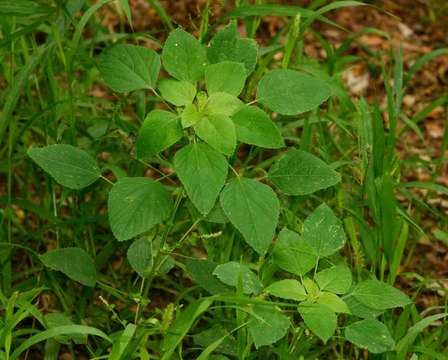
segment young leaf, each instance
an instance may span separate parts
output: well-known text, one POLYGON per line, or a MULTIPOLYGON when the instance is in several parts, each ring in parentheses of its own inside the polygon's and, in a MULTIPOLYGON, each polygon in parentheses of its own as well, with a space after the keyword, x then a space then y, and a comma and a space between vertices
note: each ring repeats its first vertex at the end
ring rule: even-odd
POLYGON ((230 292, 231 288, 225 285, 214 276, 213 272, 216 268, 218 264, 212 261, 208 260, 191 259, 186 262, 186 267, 188 272, 191 276, 194 282, 203 288, 212 295, 222 293, 230 292))
POLYGON ((172 206, 172 200, 170 195, 161 184, 148 178, 138 177, 122 178, 114 185, 109 193, 108 206, 109 223, 116 238, 120 241, 127 240, 145 232, 168 218, 171 212, 172 206))
POLYGON ((315 253, 313 248, 309 245, 296 233, 286 228, 281 230, 279 235, 272 254, 274 263, 282 269, 297 275, 302 276, 315 267, 317 260, 317 256, 315 253))
POLYGON ((222 283, 232 286, 237 287, 241 280, 244 294, 257 294, 261 293, 262 285, 255 273, 250 270, 246 265, 232 261, 224 264, 218 265, 213 272, 213 275, 217 276, 222 283))
POLYGON ((277 281, 268 286, 265 290, 268 294, 285 299, 293 300, 297 301, 301 301, 305 300, 307 296, 304 288, 297 280, 291 279, 287 279, 283 280, 277 281))
POLYGON ((346 240, 346 236, 342 225, 339 219, 334 214, 332 210, 324 202, 310 214, 304 222, 303 233, 303 238, 315 251, 320 258, 326 257, 331 255, 340 249, 344 244, 346 240))
POLYGON ((217 32, 211 42, 207 52, 207 57, 212 64, 228 61, 243 63, 246 69, 248 75, 255 69, 257 58, 258 48, 256 43, 253 39, 243 38, 239 38, 237 32, 236 24, 232 23, 227 26, 223 29, 217 32))
POLYGON ((407 296, 397 289, 385 283, 378 280, 371 279, 358 283, 351 294, 361 303, 368 307, 379 310, 384 310, 399 307, 403 307, 411 302, 407 296))
POLYGON ((244 143, 266 148, 279 148, 284 146, 284 142, 280 132, 268 115, 262 110, 254 106, 245 106, 232 116, 232 117, 236 130, 236 135, 238 140, 244 143))
POLYGON ((249 330, 253 340, 257 349, 263 346, 271 345, 285 336, 290 325, 290 321, 288 317, 282 314, 282 312, 277 309, 270 306, 264 306, 258 305, 253 307, 253 312, 255 316, 251 316, 249 324, 249 330))
POLYGON ((228 165, 224 156, 204 143, 187 145, 176 153, 174 159, 174 166, 177 174, 184 187, 189 197, 198 210, 204 215, 209 213, 213 207, 227 177, 228 165))
POLYGON ((291 195, 307 195, 315 192, 335 185, 341 181, 341 176, 323 161, 309 153, 299 150, 292 150, 272 166, 269 172, 269 178, 276 186, 286 194, 291 195))
POLYGON ((88 154, 84 151, 70 145, 62 144, 56 144, 40 148, 30 148, 27 153, 29 157, 54 178, 57 183, 72 189, 81 189, 88 186, 97 180, 101 175, 100 170, 95 160, 88 154))
POLYGON ((205 49, 195 37, 181 29, 176 29, 170 33, 163 48, 162 57, 163 64, 165 69, 170 75, 179 80, 185 80, 193 83, 202 78, 207 62, 205 49))
POLYGON ((330 309, 336 313, 345 313, 349 314, 351 312, 350 311, 347 305, 342 299, 335 294, 334 293, 326 292, 320 292, 318 297, 316 301, 320 304, 325 305, 330 308, 330 309))
POLYGON ((183 132, 177 115, 165 110, 152 110, 147 116, 139 132, 136 142, 136 146, 137 156, 140 158, 148 158, 166 149, 171 146, 182 138, 183 132))
POLYGON ((257 94, 258 102, 264 105, 274 112, 285 115, 295 115, 315 109, 322 103, 327 100, 331 93, 329 86, 322 80, 294 70, 282 69, 277 69, 269 72, 262 77, 258 85, 257 94))
POLYGON ((201 139, 220 152, 227 155, 233 154, 236 144, 236 137, 234 125, 230 118, 225 115, 217 114, 212 114, 207 117, 204 117, 197 122, 194 127, 195 132, 201 139))
POLYGON ((62 272, 71 279, 89 287, 95 286, 96 280, 96 270, 92 258, 81 248, 70 247, 68 248, 63 248, 49 251, 40 257, 45 266, 54 270, 62 272))
POLYGON ((98 66, 99 70, 107 85, 113 90, 120 93, 134 91, 134 90, 155 88, 160 69, 160 57, 154 50, 134 45, 124 44, 115 46, 104 51, 100 56, 100 60, 98 66))
POLYGON ((341 264, 323 270, 316 274, 315 279, 319 286, 320 290, 324 291, 329 291, 338 294, 344 294, 348 292, 351 286, 352 282, 352 274, 349 268, 345 264, 341 264))
POLYGON ((238 111, 244 106, 240 99, 235 96, 229 94, 224 92, 215 92, 217 93, 212 93, 208 99, 207 104, 207 109, 210 114, 216 114, 230 116, 234 115, 238 111))
POLYGON ((272 241, 277 224, 279 215, 280 207, 279 201, 274 191, 268 186, 251 179, 239 177, 232 180, 223 190, 220 197, 220 202, 224 212, 231 222, 242 234, 247 243, 256 251, 261 255, 265 253, 272 241))
POLYGON ((181 114, 181 123, 183 128, 187 128, 193 126, 198 122, 201 120, 202 116, 200 112, 198 110, 196 105, 195 104, 191 104, 186 106, 183 110, 181 114))
POLYGON ((333 335, 336 329, 337 323, 337 319, 336 315, 330 308, 325 305, 314 303, 304 302, 298 305, 298 310, 304 321, 306 326, 317 336, 324 342, 327 342, 329 338, 333 335))
POLYGON ((138 273, 142 277, 146 277, 149 273, 153 265, 153 259, 152 248, 151 244, 148 239, 143 237, 134 241, 128 249, 127 254, 127 258, 132 269, 138 273))
POLYGON ((187 81, 180 81, 173 79, 162 79, 159 83, 158 87, 160 91, 162 97, 168 102, 176 106, 184 106, 188 105, 192 103, 196 95, 196 87, 191 83, 187 81))
POLYGON ((205 77, 208 93, 211 94, 217 92, 224 92, 236 96, 240 94, 244 87, 247 75, 246 70, 243 64, 229 61, 208 65, 205 71, 205 77))
POLYGON ((377 320, 371 319, 366 319, 353 323, 345 328, 345 336, 347 340, 361 348, 366 348, 370 353, 375 354, 381 353, 393 350, 395 346, 395 343, 387 327, 382 323, 377 320))

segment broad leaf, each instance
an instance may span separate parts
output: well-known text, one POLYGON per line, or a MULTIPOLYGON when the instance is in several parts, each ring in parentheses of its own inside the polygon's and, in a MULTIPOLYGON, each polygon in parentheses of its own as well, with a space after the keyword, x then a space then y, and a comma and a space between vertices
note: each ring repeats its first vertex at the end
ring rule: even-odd
POLYGON ((225 285, 214 276, 213 272, 216 268, 218 264, 209 260, 205 260, 191 259, 186 262, 186 266, 188 273, 192 276, 193 281, 203 288, 212 295, 222 293, 228 292, 231 288, 225 285))
POLYGON ((232 116, 232 117, 236 130, 236 135, 238 140, 244 143, 258 146, 266 148, 279 148, 284 146, 284 142, 279 130, 264 111, 254 106, 245 106, 232 116))
POLYGON ((162 97, 168 102, 176 106, 184 106, 188 105, 192 103, 196 95, 196 87, 191 83, 187 81, 180 81, 173 79, 162 79, 158 86, 162 97))
POLYGON ((335 185, 341 181, 341 176, 323 161, 309 153, 299 150, 292 150, 272 166, 269 172, 269 178, 276 186, 286 194, 291 195, 306 195, 335 185))
POLYGON ((304 222, 303 233, 303 238, 315 251, 319 258, 330 256, 340 249, 344 244, 346 240, 346 236, 342 225, 339 219, 334 214, 332 210, 324 203, 323 203, 310 214, 304 222))
POLYGON ((352 284, 352 274, 349 268, 344 264, 340 264, 323 270, 316 274, 315 279, 318 283, 319 287, 322 291, 329 291, 338 294, 344 294, 348 292, 352 284))
POLYGON ((316 300, 316 302, 320 304, 325 305, 330 308, 333 312, 338 313, 345 313, 349 314, 351 312, 350 311, 346 303, 339 297, 336 294, 328 292, 320 292, 316 300))
POLYGON ((265 254, 272 241, 277 224, 279 215, 280 207, 279 201, 274 191, 268 186, 251 179, 239 177, 232 180, 223 190, 220 197, 220 202, 224 212, 231 222, 242 234, 247 243, 260 254, 265 254))
POLYGON ((304 321, 306 326, 317 336, 324 342, 327 342, 334 333, 336 329, 337 323, 337 319, 336 315, 330 308, 325 305, 314 303, 310 303, 304 302, 299 305, 298 310, 304 321))
POLYGON ((297 301, 301 301, 305 300, 307 296, 304 288, 297 280, 291 279, 287 279, 283 280, 277 281, 268 286, 265 290, 268 294, 285 299, 293 300, 297 301))
POLYGON ((359 347, 367 349, 370 353, 377 354, 393 350, 395 346, 395 343, 387 327, 382 323, 377 320, 371 319, 366 319, 353 323, 345 328, 345 336, 347 340, 359 347))
POLYGON ((193 126, 201 120, 202 116, 200 112, 198 110, 196 104, 191 104, 186 106, 183 110, 181 114, 181 123, 183 128, 187 128, 193 126))
POLYGON ((283 228, 280 233, 272 254, 274 263, 282 269, 297 275, 302 276, 315 267, 317 260, 317 256, 312 247, 308 244, 296 233, 286 228, 283 228))
POLYGON ((216 114, 230 116, 234 115, 237 112, 243 107, 245 106, 240 99, 233 95, 223 92, 218 92, 211 94, 207 101, 207 112, 211 114, 216 114))
POLYGON ((380 315, 385 311, 383 310, 379 310, 368 307, 361 303, 351 294, 350 295, 346 295, 343 299, 344 301, 347 305, 352 315, 365 319, 374 319, 380 315))
POLYGON ((168 218, 171 212, 172 206, 172 200, 170 195, 161 184, 148 178, 137 177, 131 178, 122 178, 114 185, 109 193, 108 206, 109 223, 116 238, 120 241, 124 241, 141 234, 149 230, 155 225, 160 223, 168 218))
POLYGON ((236 137, 234 125, 230 118, 225 115, 215 114, 204 117, 197 122, 194 127, 195 132, 201 139, 220 152, 227 155, 233 154, 236 144, 236 137))
POLYGON ((88 186, 97 180, 101 175, 100 170, 94 158, 82 150, 70 145, 62 144, 57 144, 39 148, 30 148, 27 153, 30 158, 38 164, 42 169, 48 173, 60 184, 72 189, 81 189, 88 186))
POLYGON ((49 251, 40 257, 45 266, 54 270, 62 272, 71 279, 84 285, 92 287, 95 286, 96 280, 96 270, 92 258, 81 248, 70 247, 68 248, 63 248, 49 251))
POLYGON ((238 96, 241 92, 243 90, 247 75, 246 70, 243 64, 229 61, 209 65, 205 70, 205 79, 208 92, 210 94, 217 92, 224 92, 233 95, 238 96))
POLYGON ((327 100, 331 93, 330 89, 326 82, 320 79, 294 70, 281 69, 273 70, 264 75, 258 84, 257 95, 258 102, 266 106, 271 110, 280 114, 287 115, 295 115, 315 109, 322 103, 327 100))
POLYGON ((262 287, 262 285, 258 278, 256 274, 249 269, 246 265, 232 261, 224 264, 218 265, 213 272, 213 275, 217 276, 219 280, 225 284, 236 287, 238 287, 240 282, 241 282, 242 287, 244 294, 260 294, 262 287))
POLYGON ((184 80, 194 82, 202 78, 207 62, 205 49, 195 37, 181 29, 176 29, 170 33, 163 48, 162 57, 163 65, 165 69, 170 75, 179 80, 184 80))
POLYGON ((127 258, 132 269, 138 273, 142 277, 146 277, 150 272, 152 268, 153 264, 153 260, 152 247, 151 243, 148 239, 143 237, 134 241, 128 249, 127 254, 127 258))
POLYGON ((134 90, 155 88, 160 69, 160 60, 159 56, 154 50, 134 45, 124 44, 115 46, 104 51, 100 56, 100 60, 98 66, 99 70, 107 85, 113 90, 120 93, 134 91, 134 90))
POLYGON ((209 213, 213 207, 227 177, 228 165, 224 156, 204 143, 189 144, 176 153, 174 159, 174 165, 176 172, 186 191, 189 197, 198 210, 203 214, 209 213))
POLYGON ((385 283, 378 280, 370 279, 357 284, 352 293, 353 296, 361 303, 368 307, 379 310, 384 310, 399 307, 403 307, 411 302, 407 296, 397 289, 385 283))
POLYGON ((165 110, 152 110, 147 116, 139 132, 136 142, 136 146, 137 156, 140 158, 148 158, 168 148, 181 139, 183 135, 183 132, 177 115, 165 110))
POLYGON ((251 316, 249 324, 249 331, 257 349, 263 346, 271 345, 285 336, 290 325, 290 321, 288 317, 283 314, 277 309, 270 306, 264 306, 258 305, 253 307, 253 312, 255 316, 251 316))

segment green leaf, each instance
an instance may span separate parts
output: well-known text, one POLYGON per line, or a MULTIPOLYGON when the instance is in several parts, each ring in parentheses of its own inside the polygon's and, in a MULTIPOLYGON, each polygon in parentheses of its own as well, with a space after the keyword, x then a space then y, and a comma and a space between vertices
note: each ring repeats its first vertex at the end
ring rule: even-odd
POLYGON ((200 112, 198 110, 196 105, 195 104, 191 104, 186 106, 183 110, 181 114, 181 123, 183 128, 187 128, 193 126, 201 120, 202 116, 200 112))
POLYGON ((293 300, 298 301, 304 301, 307 297, 306 292, 304 288, 297 280, 291 279, 287 279, 283 280, 277 281, 268 286, 265 290, 270 295, 285 299, 293 300))
POLYGON ((179 80, 185 80, 193 83, 202 78, 207 62, 206 53, 205 49, 195 37, 181 29, 176 29, 171 32, 168 37, 163 48, 162 57, 163 64, 165 69, 170 75, 179 80))
POLYGON ((257 58, 258 48, 256 43, 253 39, 243 38, 242 39, 238 37, 236 25, 235 23, 231 23, 223 29, 217 32, 211 42, 207 52, 207 57, 212 64, 228 61, 243 63, 246 69, 248 75, 255 69, 257 58))
POLYGON ((138 46, 126 44, 114 46, 106 50, 100 55, 99 60, 98 68, 107 85, 113 90, 121 93, 144 89, 150 89, 155 87, 160 70, 160 57, 154 50, 138 46))
MULTIPOLYGON (((55 328, 60 326, 75 325, 74 323, 66 314, 58 312, 51 313, 45 314, 45 321, 47 325, 47 329, 55 328)), ((70 344, 70 338, 77 344, 87 344, 87 335, 77 334, 73 334, 71 335, 67 335, 57 336, 53 338, 60 344, 70 344)))
POLYGON ((385 311, 381 310, 373 309, 364 305, 357 300, 351 293, 350 295, 344 296, 343 300, 347 305, 352 315, 365 319, 374 319, 380 315, 385 311))
POLYGON ((345 328, 345 336, 347 340, 359 347, 367 349, 370 353, 377 354, 393 350, 395 343, 387 327, 382 323, 377 320, 371 319, 363 320, 353 323, 345 328))
POLYGON ((280 69, 276 70, 272 70, 262 77, 258 85, 257 94, 258 102, 266 106, 271 110, 280 114, 287 115, 295 115, 315 109, 322 103, 327 100, 331 93, 330 89, 326 82, 317 78, 311 76, 294 70, 280 69))
POLYGON ((328 292, 321 292, 318 296, 316 300, 319 304, 325 305, 330 308, 333 312, 338 313, 345 313, 349 315, 350 311, 346 303, 339 297, 336 294, 328 292))
POLYGON ((54 178, 56 182, 66 187, 73 189, 81 189, 88 186, 97 180, 101 175, 100 170, 94 158, 82 150, 70 145, 62 144, 56 144, 40 148, 30 148, 27 153, 29 157, 54 178))
POLYGON ((397 289, 385 283, 378 280, 371 279, 358 283, 351 294, 361 303, 368 307, 379 310, 384 310, 398 307, 402 307, 410 303, 411 301, 407 296, 397 289))
POLYGON ((340 264, 323 270, 316 274, 315 279, 319 286, 320 290, 324 291, 329 291, 338 294, 344 294, 348 292, 352 284, 352 274, 349 268, 344 264, 340 264))
POLYGON ((336 315, 330 308, 325 305, 315 303, 311 303, 303 302, 298 306, 298 310, 304 321, 306 326, 317 336, 324 342, 327 342, 334 333, 336 329, 337 323, 337 319, 336 315))
POLYGON ((272 241, 277 224, 279 215, 280 207, 279 201, 274 191, 268 186, 251 179, 239 177, 232 180, 224 189, 221 194, 220 199, 221 206, 224 212, 231 222, 242 234, 247 243, 256 251, 260 254, 265 254, 272 241))
POLYGON ((209 260, 189 259, 186 263, 186 267, 188 272, 191 276, 194 282, 203 288, 212 295, 217 294, 229 292, 231 288, 225 285, 214 276, 213 273, 216 268, 218 264, 214 262, 209 260))
POLYGON ((290 325, 290 319, 280 311, 274 307, 257 305, 253 309, 254 316, 251 316, 249 324, 249 331, 257 349, 263 346, 271 345, 285 336, 290 325))
POLYGON ((189 197, 198 210, 204 215, 209 213, 215 204, 220 191, 224 185, 227 177, 228 165, 224 156, 204 143, 189 144, 176 152, 174 159, 174 165, 176 172, 186 191, 189 197))
POLYGON ((239 98, 233 95, 223 92, 218 92, 211 94, 207 101, 207 109, 208 113, 213 114, 217 114, 229 116, 233 115, 241 109, 244 105, 239 98))
POLYGON ((188 81, 180 81, 173 79, 162 79, 159 83, 158 87, 160 91, 162 97, 168 102, 176 106, 184 106, 188 105, 192 103, 196 95, 196 87, 188 81))
POLYGON ((228 61, 224 61, 216 64, 209 65, 205 70, 205 79, 208 92, 210 94, 217 92, 224 92, 233 95, 238 96, 241 92, 243 90, 247 75, 244 65, 240 63, 228 61))
POLYGON ((323 161, 309 153, 299 150, 291 150, 282 158, 273 165, 269 172, 269 179, 281 190, 286 194, 291 195, 307 195, 315 192, 335 185, 341 181, 341 176, 323 161))
POLYGON ((95 286, 96 280, 96 270, 92 258, 81 248, 70 247, 68 248, 63 248, 49 251, 40 257, 45 266, 54 270, 62 272, 71 279, 89 287, 95 286))
POLYGON ((282 269, 296 275, 302 276, 315 267, 317 260, 317 256, 312 247, 305 242, 298 234, 286 228, 281 230, 279 235, 272 254, 274 263, 282 269))
POLYGON ((240 281, 241 281, 243 292, 246 294, 258 294, 261 292, 262 286, 256 274, 249 269, 246 265, 232 261, 224 264, 218 265, 213 272, 213 275, 217 276, 219 280, 225 284, 235 287, 238 287, 240 281))
POLYGON ((182 128, 179 123, 177 115, 165 110, 152 110, 147 116, 139 132, 136 142, 136 146, 137 156, 140 158, 148 158, 170 147, 182 138, 183 134, 182 128))
POLYGON ((232 116, 232 117, 236 130, 236 135, 238 140, 244 143, 258 146, 266 148, 279 148, 284 146, 284 142, 279 130, 264 111, 254 106, 245 106, 232 116))
POLYGON ((128 249, 127 254, 127 258, 132 269, 137 272, 140 276, 144 278, 148 276, 152 268, 153 264, 153 258, 151 242, 146 238, 143 237, 134 241, 128 249))
POLYGON ((120 241, 124 241, 141 234, 149 230, 155 225, 160 223, 168 218, 171 212, 172 206, 172 200, 170 195, 161 184, 148 178, 138 177, 130 177, 128 178, 123 178, 116 182, 109 193, 108 205, 109 221, 114 235, 120 241))
POLYGON ((346 240, 346 236, 342 225, 339 219, 334 214, 332 210, 324 202, 310 214, 304 222, 303 233, 303 238, 315 251, 319 258, 330 256, 340 249, 344 244, 346 240))
POLYGON ((236 146, 236 137, 234 124, 228 116, 219 114, 214 114, 202 118, 195 124, 194 128, 196 135, 218 151, 224 154, 229 155, 233 154, 236 146))

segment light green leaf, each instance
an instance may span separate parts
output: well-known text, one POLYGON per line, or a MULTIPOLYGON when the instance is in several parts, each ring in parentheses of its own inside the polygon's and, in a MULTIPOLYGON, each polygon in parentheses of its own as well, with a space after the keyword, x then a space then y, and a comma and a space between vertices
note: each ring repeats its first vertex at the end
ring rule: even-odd
POLYGON ((344 264, 340 264, 323 270, 316 274, 315 279, 319 286, 322 291, 329 291, 338 294, 344 294, 348 292, 352 284, 352 274, 349 268, 344 264))
POLYGON ((107 85, 113 90, 120 93, 134 91, 134 90, 155 88, 160 69, 160 60, 159 56, 154 50, 138 46, 126 44, 114 46, 106 50, 100 55, 99 60, 98 68, 107 85))
POLYGON ((304 287, 307 293, 311 298, 315 298, 319 295, 320 291, 318 285, 310 278, 306 276, 301 279, 301 280, 304 287))
POLYGON ((320 79, 294 70, 282 69, 277 69, 269 72, 263 76, 258 85, 257 94, 258 102, 266 106, 271 110, 280 114, 287 115, 295 115, 315 109, 322 103, 327 100, 331 93, 330 89, 326 82, 320 79))
POLYGON ((109 193, 108 206, 109 223, 116 238, 120 241, 124 241, 141 234, 149 230, 155 225, 160 223, 168 218, 171 212, 172 206, 172 200, 170 195, 161 184, 148 178, 138 177, 123 178, 116 182, 109 193))
POLYGON ((217 276, 219 280, 225 284, 235 287, 238 287, 240 281, 241 281, 243 292, 246 294, 260 294, 262 287, 262 285, 258 278, 256 274, 249 269, 246 265, 232 261, 224 264, 218 265, 213 272, 213 275, 217 276))
POLYGON ((266 148, 279 148, 284 146, 284 142, 280 132, 268 115, 262 110, 254 106, 245 106, 232 116, 232 119, 235 125, 237 138, 241 142, 266 148))
POLYGON ((147 116, 139 132, 136 142, 136 146, 137 156, 140 158, 148 158, 168 148, 181 139, 183 135, 182 127, 179 123, 177 115, 165 110, 152 110, 147 116))
POLYGON ((305 300, 307 296, 304 288, 297 280, 291 279, 287 279, 283 280, 277 281, 268 286, 265 290, 270 295, 285 299, 300 301, 305 300))
POLYGON ((337 323, 337 319, 336 315, 330 308, 325 305, 314 303, 303 302, 298 306, 298 310, 304 321, 306 326, 317 336, 324 342, 327 342, 334 333, 336 329, 337 323))
POLYGON ((218 114, 214 114, 202 118, 195 124, 194 128, 196 135, 214 148, 224 154, 229 155, 233 154, 236 146, 236 137, 234 124, 230 118, 225 115, 218 114))
POLYGON ((229 116, 233 115, 241 109, 244 105, 239 98, 224 92, 217 92, 212 94, 211 94, 207 101, 207 109, 208 113, 213 114, 217 114, 229 116))
POLYGON ((125 329, 121 332, 120 336, 116 339, 115 338, 113 343, 112 350, 107 360, 119 360, 123 358, 124 352, 134 337, 137 328, 135 324, 130 323, 126 325, 125 329))
POLYGON ((306 195, 335 185, 341 181, 341 176, 323 161, 309 153, 299 150, 291 150, 283 157, 272 166, 269 172, 269 178, 274 184, 286 194, 291 195, 306 195))
POLYGON ((213 273, 216 268, 218 264, 214 262, 209 260, 189 259, 186 263, 187 272, 191 275, 193 281, 203 288, 212 295, 216 294, 229 292, 232 289, 226 285, 225 285, 214 276, 213 273))
MULTIPOLYGON (((51 313, 45 314, 45 321, 47 325, 47 329, 55 328, 60 326, 75 325, 74 323, 66 314, 58 312, 53 312, 51 313)), ((69 344, 72 339, 76 344, 87 344, 87 335, 79 334, 74 334, 70 335, 54 336, 54 340, 61 344, 69 344)))
POLYGON ((89 287, 95 286, 96 280, 96 270, 92 258, 81 248, 69 247, 49 251, 40 257, 45 266, 54 270, 62 272, 71 279, 89 287))
POLYGON ((162 79, 159 83, 158 87, 160 91, 162 97, 168 102, 176 106, 184 106, 188 105, 192 103, 196 95, 196 87, 191 83, 187 81, 180 81, 173 79, 162 79))
POLYGON ((179 80, 184 80, 194 82, 202 78, 207 62, 206 53, 205 49, 195 37, 181 29, 176 29, 171 32, 168 37, 163 48, 162 57, 163 64, 165 69, 170 75, 179 80))
POLYGON ((174 159, 174 165, 176 172, 186 191, 189 197, 198 210, 204 215, 209 213, 213 207, 227 177, 228 165, 224 156, 204 143, 197 143, 188 145, 176 152, 174 159))
POLYGON ((379 310, 368 307, 361 303, 351 294, 350 295, 346 295, 343 299, 344 301, 347 305, 349 309, 351 314, 358 317, 366 319, 374 319, 380 315, 385 311, 383 310, 379 310))
POLYGON ((94 158, 82 150, 70 145, 62 144, 57 144, 39 148, 30 148, 27 153, 29 157, 54 178, 57 183, 72 189, 81 189, 88 186, 97 180, 101 175, 100 170, 94 158))
POLYGON ((277 224, 279 215, 280 207, 279 201, 274 191, 268 186, 251 179, 239 177, 232 180, 223 190, 220 197, 220 202, 224 212, 231 222, 242 234, 247 243, 260 254, 265 254, 272 241, 277 224))
POLYGON ((272 254, 274 263, 282 269, 297 275, 302 276, 315 267, 317 260, 317 256, 312 247, 305 242, 298 234, 286 228, 283 228, 280 233, 272 254))
POLYGON ((339 219, 334 214, 332 210, 324 203, 323 203, 310 214, 305 221, 303 229, 303 238, 315 251, 317 255, 321 258, 329 256, 333 254, 343 246, 346 240, 346 236, 342 225, 339 219))
POLYGON ((375 354, 382 353, 393 350, 395 343, 387 327, 382 323, 377 320, 371 319, 363 320, 353 323, 345 328, 345 336, 347 340, 359 347, 367 349, 370 353, 375 354))
POLYGON ((256 67, 258 48, 256 43, 253 39, 243 38, 239 38, 237 32, 236 24, 232 23, 227 26, 218 32, 212 40, 208 49, 207 54, 209 61, 213 64, 228 61, 243 63, 249 75, 256 67))
POLYGON ((210 94, 217 92, 224 92, 233 95, 238 96, 241 92, 243 90, 247 75, 245 67, 242 63, 227 61, 209 65, 205 70, 205 79, 208 92, 210 94))
POLYGON ((183 110, 181 114, 181 123, 183 128, 187 128, 193 126, 198 122, 201 120, 202 116, 200 112, 198 110, 196 105, 195 104, 191 104, 186 106, 183 110))
POLYGON ((152 268, 153 264, 153 258, 151 242, 146 238, 143 237, 134 241, 128 249, 127 254, 127 258, 132 269, 138 273, 142 277, 148 276, 152 268))
POLYGON ((372 279, 358 283, 351 294, 361 303, 368 307, 379 310, 384 310, 398 307, 402 307, 410 303, 411 301, 407 296, 397 289, 379 280, 372 279))
POLYGON ((290 325, 290 321, 288 317, 283 314, 277 309, 270 306, 264 306, 258 305, 253 307, 253 312, 255 316, 251 316, 249 324, 249 331, 257 349, 263 346, 271 345, 285 336, 290 325))
POLYGON ((321 292, 317 298, 317 300, 316 298, 317 303, 328 306, 333 312, 338 313, 345 313, 349 315, 350 311, 346 303, 339 297, 336 294, 328 292, 321 292))

